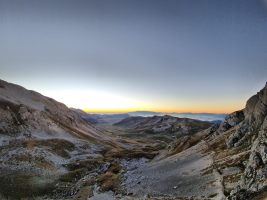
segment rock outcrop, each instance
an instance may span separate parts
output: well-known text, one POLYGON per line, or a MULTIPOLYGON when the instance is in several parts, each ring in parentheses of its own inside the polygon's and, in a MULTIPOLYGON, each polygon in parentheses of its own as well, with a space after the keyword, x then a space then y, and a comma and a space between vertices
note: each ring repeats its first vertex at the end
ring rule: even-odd
POLYGON ((236 131, 230 135, 227 142, 228 148, 235 148, 239 146, 247 146, 249 149, 249 155, 248 160, 246 160, 244 164, 245 169, 240 181, 236 189, 232 191, 228 199, 251 199, 263 191, 267 188, 267 83, 266 86, 259 92, 248 100, 246 106, 243 111, 244 115, 243 120, 237 120, 239 124, 236 124, 236 131))

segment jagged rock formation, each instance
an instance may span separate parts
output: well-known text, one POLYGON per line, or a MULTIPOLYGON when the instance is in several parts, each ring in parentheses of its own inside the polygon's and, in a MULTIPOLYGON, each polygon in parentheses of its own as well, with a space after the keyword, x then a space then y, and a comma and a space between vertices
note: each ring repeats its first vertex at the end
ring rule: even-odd
POLYGON ((235 132, 231 134, 228 140, 228 147, 231 148, 245 145, 249 146, 249 157, 244 164, 245 169, 240 181, 236 189, 231 192, 229 199, 247 199, 251 198, 261 192, 266 190, 267 184, 267 118, 267 83, 266 86, 259 92, 248 100, 245 109, 243 110, 244 116, 243 120, 239 124, 238 128, 235 132))
POLYGON ((202 140, 206 141, 209 146, 208 150, 205 152, 214 152, 214 163, 213 167, 218 171, 222 178, 222 182, 224 187, 224 193, 227 199, 236 200, 240 200, 253 199, 265 191, 267 186, 267 162, 266 158, 267 154, 267 140, 266 136, 267 132, 267 83, 262 90, 248 100, 244 109, 230 114, 220 126, 209 136, 206 134, 202 134, 202 140))

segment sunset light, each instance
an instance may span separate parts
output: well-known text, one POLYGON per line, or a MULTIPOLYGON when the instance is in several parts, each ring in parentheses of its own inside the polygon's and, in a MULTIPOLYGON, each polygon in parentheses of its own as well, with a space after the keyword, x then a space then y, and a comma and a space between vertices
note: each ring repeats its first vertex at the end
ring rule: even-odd
POLYGON ((66 90, 67 91, 61 90, 63 91, 51 91, 43 92, 48 96, 52 96, 58 101, 66 102, 65 103, 66 105, 73 108, 79 108, 88 112, 124 112, 133 111, 141 109, 145 109, 147 107, 145 103, 134 99, 132 99, 118 95, 105 92, 97 91, 84 91, 74 90, 76 91, 66 90))
POLYGON ((0 200, 136 200, 172 200, 176 199, 205 200, 267 200, 267 0, 0 0, 0 200))

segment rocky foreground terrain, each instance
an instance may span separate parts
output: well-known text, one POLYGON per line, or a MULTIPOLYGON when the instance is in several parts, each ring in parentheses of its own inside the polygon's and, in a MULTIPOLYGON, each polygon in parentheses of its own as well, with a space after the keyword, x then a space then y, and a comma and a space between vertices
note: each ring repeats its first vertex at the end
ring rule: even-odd
POLYGON ((114 183, 119 179, 113 174, 104 174, 109 167, 117 166, 116 157, 124 158, 130 157, 142 157, 144 153, 142 149, 151 147, 144 156, 153 157, 157 153, 151 148, 154 146, 138 145, 125 140, 120 141, 105 134, 96 128, 78 114, 64 105, 38 93, 4 81, 0 81, 0 192, 0 199, 36 199, 37 197, 43 199, 74 199, 81 194, 81 197, 85 199, 93 193, 93 186, 98 185, 104 190, 113 189, 117 187, 114 183), (114 176, 114 182, 110 180, 110 175, 114 176), (134 148, 137 145, 138 149, 134 148))
POLYGON ((68 108, 64 105, 38 93, 4 81, 0 81, 0 199, 184 199, 227 199, 232 200, 263 199, 267 197, 267 110, 267 84, 262 90, 247 101, 246 107, 227 116, 223 123, 217 124, 168 116, 154 117, 130 117, 109 126, 93 125, 93 121, 86 120, 86 113, 68 108))

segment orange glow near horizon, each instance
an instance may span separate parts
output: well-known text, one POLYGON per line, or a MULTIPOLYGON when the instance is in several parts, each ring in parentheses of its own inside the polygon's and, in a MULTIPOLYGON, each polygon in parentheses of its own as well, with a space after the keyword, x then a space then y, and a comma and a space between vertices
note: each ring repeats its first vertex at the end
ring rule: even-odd
POLYGON ((219 106, 217 104, 203 105, 195 105, 178 108, 176 107, 163 107, 165 106, 159 107, 151 107, 153 106, 145 107, 136 107, 132 108, 116 109, 108 109, 90 108, 86 108, 82 109, 86 112, 99 113, 123 113, 137 111, 147 111, 167 113, 173 113, 171 112, 180 113, 190 112, 195 113, 212 113, 216 114, 227 113, 231 113, 238 110, 243 109, 245 105, 243 105, 239 103, 229 105, 219 106))
POLYGON ((230 113, 244 108, 244 101, 240 99, 236 99, 233 101, 229 99, 210 99, 207 102, 206 99, 184 99, 180 100, 166 99, 138 99, 130 98, 112 93, 95 91, 72 90, 74 91, 66 90, 67 91, 61 90, 59 91, 51 91, 44 93, 48 96, 50 96, 61 102, 65 103, 69 107, 78 108, 83 110, 87 112, 98 113, 123 113, 137 111, 147 111, 169 113, 174 112, 179 113, 183 112, 202 113, 230 113))
POLYGON ((205 113, 222 114, 226 114, 231 113, 235 111, 240 110, 241 108, 239 109, 231 110, 227 111, 223 110, 222 111, 204 110, 196 110, 198 111, 192 110, 156 110, 138 109, 129 109, 121 110, 117 109, 112 110, 96 109, 81 109, 84 111, 90 113, 124 113, 139 111, 149 111, 153 112, 170 113, 205 113))

